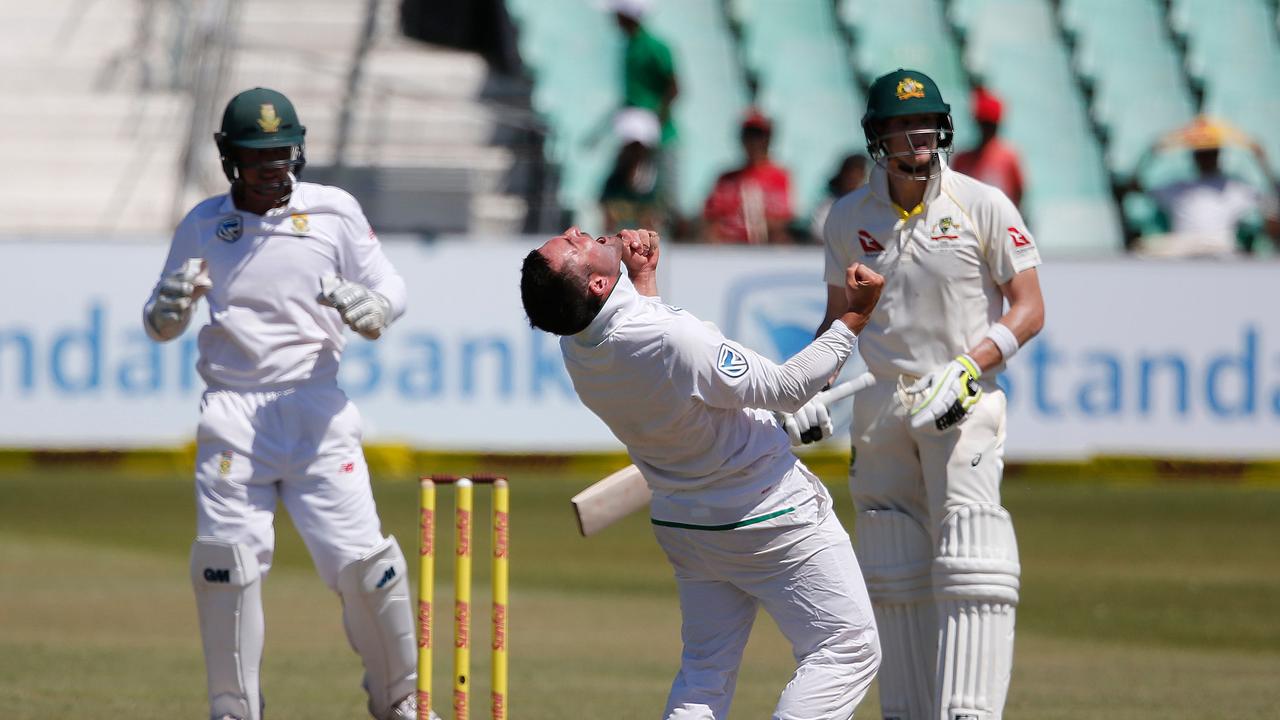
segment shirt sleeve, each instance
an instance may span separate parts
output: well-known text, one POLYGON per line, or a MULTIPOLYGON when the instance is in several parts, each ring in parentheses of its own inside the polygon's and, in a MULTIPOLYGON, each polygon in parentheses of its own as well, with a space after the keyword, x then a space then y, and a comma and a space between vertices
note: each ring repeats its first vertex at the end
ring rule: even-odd
POLYGON ((344 245, 339 272, 343 278, 358 282, 385 297, 390 305, 390 321, 397 319, 405 312, 407 304, 407 292, 404 280, 385 255, 380 242, 358 203, 353 197, 344 214, 346 235, 342 240, 344 245))
POLYGON ((845 237, 845 230, 842 226, 842 205, 838 200, 832 207, 824 223, 823 234, 825 248, 824 271, 824 279, 827 285, 844 287, 847 268, 853 263, 852 247, 845 237))
POLYGON ((839 321, 785 363, 777 364, 748 348, 727 339, 712 325, 701 323, 690 315, 673 324, 664 339, 663 355, 668 365, 668 373, 676 387, 688 392, 691 397, 709 406, 725 409, 757 408, 785 412, 796 412, 839 372, 855 345, 856 336, 839 321))
POLYGON ((986 262, 993 278, 998 285, 1008 283, 1017 273, 1039 266, 1041 262, 1036 244, 1017 208, 1002 192, 992 191, 987 193, 976 217, 985 245, 986 262))

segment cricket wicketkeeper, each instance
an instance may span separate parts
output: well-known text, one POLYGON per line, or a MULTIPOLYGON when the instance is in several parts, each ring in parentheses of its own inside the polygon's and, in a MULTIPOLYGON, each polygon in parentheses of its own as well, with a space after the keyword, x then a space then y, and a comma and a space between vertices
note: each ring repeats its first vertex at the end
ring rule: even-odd
POLYGON ((344 325, 372 340, 405 311, 406 291, 354 197, 337 188, 296 181, 303 166, 304 130, 291 102, 279 92, 258 87, 235 96, 226 108, 216 140, 231 191, 200 202, 177 226, 161 278, 144 310, 145 331, 158 342, 181 335, 200 295, 209 303, 209 323, 200 330, 198 369, 207 386, 200 405, 196 473, 196 539, 191 550, 191 570, 204 646, 211 719, 260 720, 264 703, 258 680, 265 635, 261 591, 274 551, 273 516, 281 500, 302 536, 326 585, 341 596, 347 639, 363 659, 369 711, 376 720, 416 720, 416 645, 405 560, 394 538, 382 536, 361 444, 362 424, 359 412, 337 385, 338 364, 346 342, 344 325))

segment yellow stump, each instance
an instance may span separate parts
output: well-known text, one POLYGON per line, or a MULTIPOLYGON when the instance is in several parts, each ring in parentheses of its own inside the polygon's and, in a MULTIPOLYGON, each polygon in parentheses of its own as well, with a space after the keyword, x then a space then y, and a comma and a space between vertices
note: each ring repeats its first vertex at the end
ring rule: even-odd
POLYGON ((492 492, 492 546, 493 550, 491 582, 492 586, 492 656, 491 703, 493 720, 506 720, 508 716, 507 694, 508 690, 508 581, 510 540, 509 535, 509 489, 506 481, 499 479, 494 482, 492 492))
POLYGON ((473 485, 469 479, 461 478, 455 483, 455 560, 454 659, 453 720, 469 720, 470 623, 472 579, 472 529, 473 485))
POLYGON ((418 720, 429 720, 431 708, 432 659, 432 629, 434 590, 434 536, 436 492, 434 481, 423 478, 420 483, 420 522, 418 584, 418 637, 417 686, 418 720))

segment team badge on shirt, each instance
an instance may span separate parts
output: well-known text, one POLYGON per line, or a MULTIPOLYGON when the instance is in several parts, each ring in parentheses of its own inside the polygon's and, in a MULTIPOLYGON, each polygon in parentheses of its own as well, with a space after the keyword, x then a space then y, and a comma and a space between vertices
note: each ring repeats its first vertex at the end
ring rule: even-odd
POLYGON ((232 214, 224 217, 219 220, 216 228, 216 236, 225 242, 229 243, 233 243, 242 237, 243 229, 243 222, 241 216, 237 214, 232 214))
POLYGON ((292 228, 298 233, 303 234, 309 232, 309 220, 307 214, 295 214, 291 216, 292 228))
POLYGON ((725 343, 720 346, 718 354, 717 367, 721 373, 731 378, 738 378, 745 374, 749 369, 747 360, 740 350, 732 347, 725 343))
POLYGON ((936 223, 930 238, 935 241, 946 240, 953 240, 958 239, 958 234, 959 226, 954 222, 950 216, 946 216, 936 223))
POLYGON ((231 450, 222 451, 219 464, 219 475, 224 478, 229 475, 232 467, 232 462, 234 454, 231 450))

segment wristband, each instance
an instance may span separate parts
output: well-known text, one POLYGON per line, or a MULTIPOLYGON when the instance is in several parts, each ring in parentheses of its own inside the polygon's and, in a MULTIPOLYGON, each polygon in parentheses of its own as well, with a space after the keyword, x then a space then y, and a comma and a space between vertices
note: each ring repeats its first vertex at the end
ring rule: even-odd
POLYGON ((1014 356, 1019 348, 1019 344, 1015 335, 1007 326, 997 322, 991 326, 985 336, 993 342, 1001 353, 1003 362, 1006 362, 1014 356))

